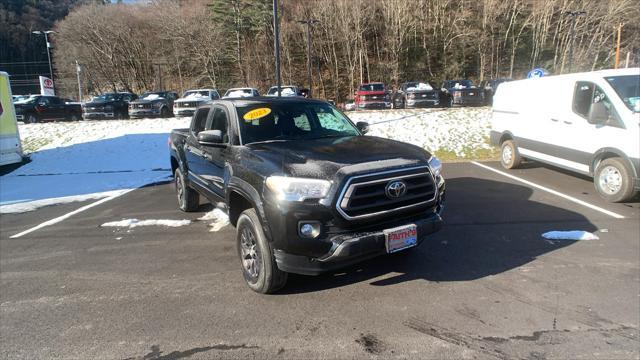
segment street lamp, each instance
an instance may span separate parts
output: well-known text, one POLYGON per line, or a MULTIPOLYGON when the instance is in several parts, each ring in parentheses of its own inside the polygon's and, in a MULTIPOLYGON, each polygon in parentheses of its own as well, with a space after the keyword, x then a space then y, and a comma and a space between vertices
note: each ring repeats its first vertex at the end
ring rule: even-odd
POLYGON ((51 45, 49 41, 48 36, 50 34, 55 32, 51 30, 46 30, 48 31, 32 31, 33 34, 39 35, 43 34, 45 38, 47 50, 48 62, 49 67, 50 79, 52 80, 54 87, 54 94, 55 92, 55 86, 54 75, 53 75, 51 59, 50 52, 51 45))
POLYGON ((311 27, 315 24, 320 22, 314 19, 308 19, 306 20, 297 20, 298 23, 306 25, 307 35, 307 58, 308 78, 309 94, 310 98, 312 94, 312 71, 311 48, 311 27))
POLYGON ((281 84, 280 61, 280 55, 279 32, 278 7, 278 0, 273 0, 273 15, 274 37, 274 48, 275 66, 277 89, 277 96, 280 97, 281 95, 281 84))

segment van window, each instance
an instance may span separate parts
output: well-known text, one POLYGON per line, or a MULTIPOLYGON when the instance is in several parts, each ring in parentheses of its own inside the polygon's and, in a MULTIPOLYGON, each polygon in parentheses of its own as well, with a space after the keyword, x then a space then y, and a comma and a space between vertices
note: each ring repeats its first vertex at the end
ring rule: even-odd
POLYGON ((573 111, 583 117, 587 118, 588 116, 592 101, 593 98, 594 84, 589 82, 577 82, 575 88, 573 104, 573 111))
POLYGON ((623 127, 622 122, 612 103, 603 90, 598 86, 590 82, 577 82, 575 88, 573 104, 573 111, 588 120, 593 103, 603 103, 609 115, 609 121, 605 124, 607 125, 619 127, 623 127))

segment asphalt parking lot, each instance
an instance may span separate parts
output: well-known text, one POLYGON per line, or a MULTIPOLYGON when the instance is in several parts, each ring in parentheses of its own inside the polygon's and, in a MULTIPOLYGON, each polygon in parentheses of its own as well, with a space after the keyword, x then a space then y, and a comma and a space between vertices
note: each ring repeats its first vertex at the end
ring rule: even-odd
POLYGON ((127 218, 150 219, 196 219, 211 208, 203 205, 200 213, 186 214, 178 211, 171 183, 142 188, 76 214, 63 221, 15 238, 9 237, 91 203, 76 203, 43 208, 31 213, 0 216, 0 354, 3 358, 128 359, 233 358, 385 358, 527 359, 580 358, 620 359, 640 357, 639 323, 640 319, 640 203, 608 204, 598 197, 590 180, 537 164, 507 173, 517 179, 490 170, 502 170, 497 163, 449 163, 443 169, 448 182, 445 227, 410 255, 376 258, 343 271, 316 277, 292 276, 285 290, 269 296, 255 294, 244 285, 235 249, 233 228, 228 226, 217 232, 209 232, 206 222, 197 221, 183 228, 145 227, 129 229, 99 228, 102 223, 127 218), (549 230, 587 230, 601 238, 593 241, 546 241, 540 235, 549 230))

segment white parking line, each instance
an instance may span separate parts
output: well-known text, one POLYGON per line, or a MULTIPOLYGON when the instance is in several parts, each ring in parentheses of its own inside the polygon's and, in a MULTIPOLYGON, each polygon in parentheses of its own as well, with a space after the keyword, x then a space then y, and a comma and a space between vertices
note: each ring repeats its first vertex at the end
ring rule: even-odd
POLYGON ((135 189, 127 189, 117 193, 113 195, 102 199, 61 216, 47 221, 40 224, 36 226, 22 232, 14 235, 9 238, 18 238, 22 236, 45 227, 58 223, 65 220, 74 215, 94 207, 102 204, 135 190, 135 189))
POLYGON ((505 172, 501 171, 480 163, 473 161, 471 163, 477 166, 520 182, 535 188, 552 194, 570 201, 583 206, 610 216, 617 219, 624 219, 625 217, 621 215, 586 202, 565 194, 559 192, 541 185, 536 184, 527 180, 514 176, 505 172))

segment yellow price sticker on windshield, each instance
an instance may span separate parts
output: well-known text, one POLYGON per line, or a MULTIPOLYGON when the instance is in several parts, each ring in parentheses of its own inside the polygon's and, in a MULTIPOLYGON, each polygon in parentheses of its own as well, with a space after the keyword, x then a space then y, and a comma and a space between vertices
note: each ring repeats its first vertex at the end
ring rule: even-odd
POLYGON ((251 121, 259 119, 268 115, 271 113, 271 109, 267 108, 257 108, 246 113, 243 117, 246 121, 251 121))

